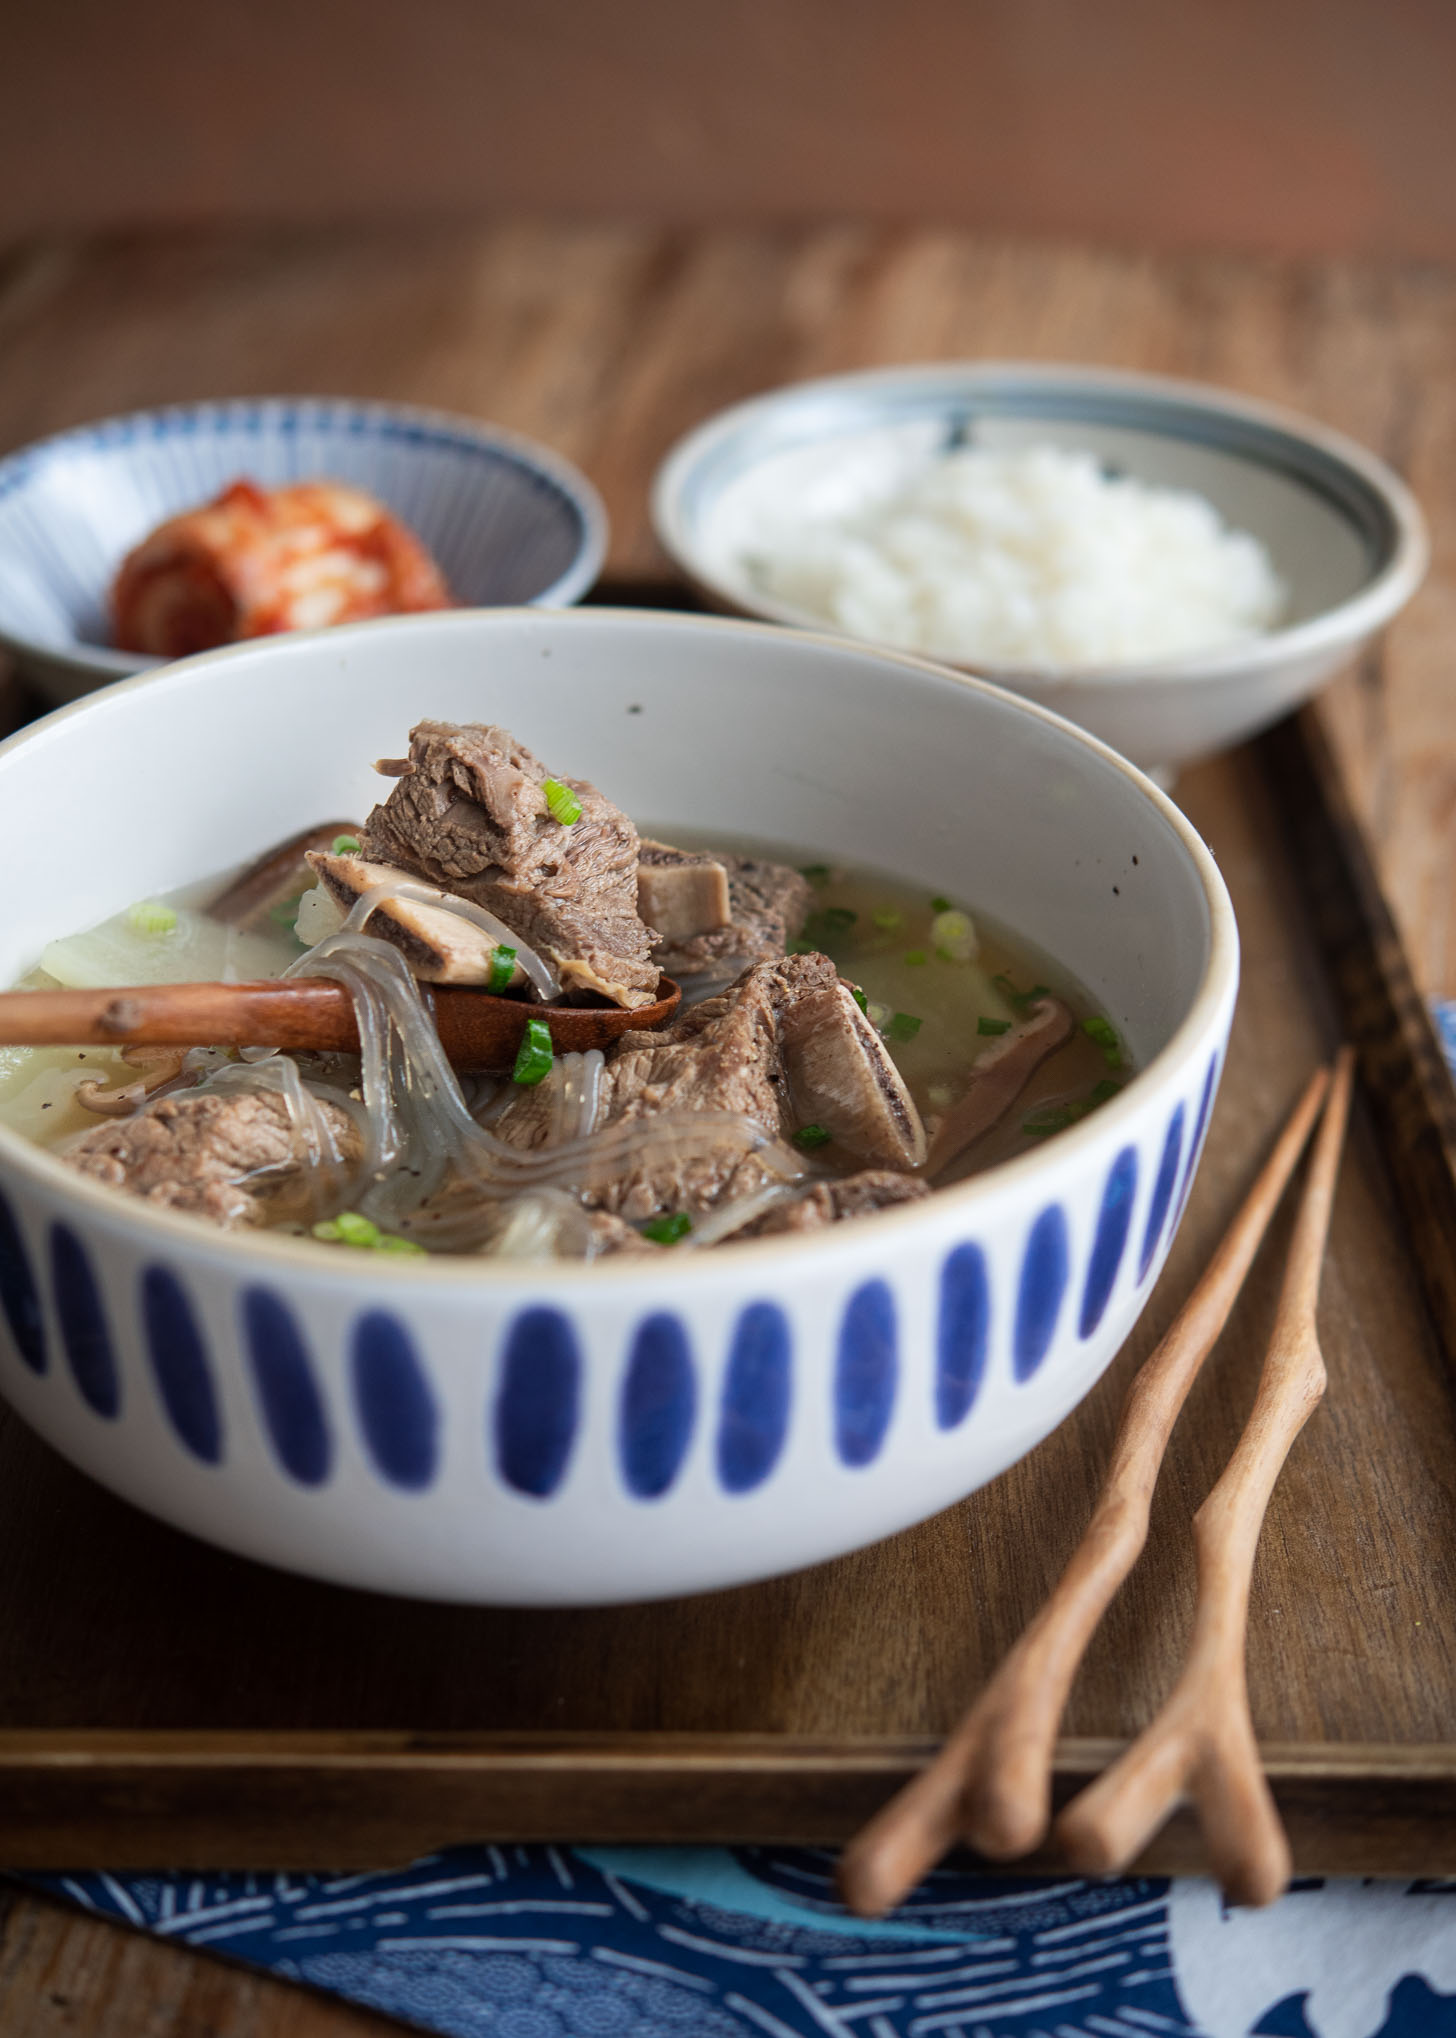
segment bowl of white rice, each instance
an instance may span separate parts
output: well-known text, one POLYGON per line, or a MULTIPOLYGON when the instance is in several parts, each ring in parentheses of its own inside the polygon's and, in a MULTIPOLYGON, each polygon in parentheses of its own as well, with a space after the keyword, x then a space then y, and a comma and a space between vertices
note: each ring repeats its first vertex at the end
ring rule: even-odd
POLYGON ((1383 462, 1333 430, 1269 406, 1173 379, 1067 367, 955 363, 865 372, 790 386, 721 412, 681 440, 658 471, 652 501, 661 544, 713 606, 794 626, 830 629, 984 674, 1070 717, 1145 767, 1167 770, 1255 734, 1323 684, 1411 598, 1429 558, 1424 521, 1412 494, 1383 462))

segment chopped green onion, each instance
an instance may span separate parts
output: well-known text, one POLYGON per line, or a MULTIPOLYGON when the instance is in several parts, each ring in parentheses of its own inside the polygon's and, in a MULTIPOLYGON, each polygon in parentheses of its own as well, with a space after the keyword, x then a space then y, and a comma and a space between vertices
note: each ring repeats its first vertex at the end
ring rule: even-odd
POLYGON ((823 1126, 816 1123, 800 1127, 792 1136, 794 1143, 805 1150, 812 1150, 829 1143, 833 1135, 823 1126))
POLYGON ((367 1217, 355 1212, 343 1212, 335 1221, 337 1235, 344 1242, 351 1245, 372 1247, 377 1244, 381 1234, 378 1226, 367 1217))
POLYGON ((1003 1034, 1010 1030, 1012 1022, 983 1015, 978 1018, 977 1031, 980 1036, 995 1036, 1003 1034))
POLYGON ((154 936, 168 934, 176 929, 178 921, 177 911, 172 907, 156 901, 141 901, 131 906, 127 913, 128 924, 137 932, 154 936))
POLYGON ((800 874, 811 882, 827 880, 830 874, 830 867, 822 862, 800 867, 800 874))
POLYGON ((923 1023, 921 1017, 897 1011, 891 1017, 885 1030, 890 1039, 897 1042, 907 1042, 917 1035, 923 1023))
POLYGON ((675 1212, 652 1220, 641 1227, 641 1236, 659 1245, 668 1246, 679 1242, 692 1231, 692 1220, 686 1212, 675 1212))
POLYGON ((344 833, 335 837, 332 844, 332 853, 336 855, 356 855, 360 853, 361 844, 358 838, 351 834, 344 833))
POLYGON ((572 826, 581 818, 582 810, 580 799, 572 788, 552 778, 548 778, 541 784, 552 819, 566 827, 572 826))
POLYGON ((1033 985, 1028 991, 1019 991, 1008 975, 1001 973, 992 978, 993 984, 1002 991, 1010 1003, 1023 1009, 1039 999, 1050 995, 1049 987, 1040 983, 1033 985))
POLYGON ((291 930, 294 928, 303 894, 300 893, 284 901, 279 902, 269 909, 269 916, 272 921, 291 930))
POLYGON ((915 949, 906 952, 903 958, 904 963, 908 966, 916 967, 927 965, 929 957, 926 951, 922 949, 915 949))
POLYGON ((875 927, 884 931, 890 931, 900 926, 903 917, 900 912, 892 908, 880 908, 873 911, 871 917, 875 927))
POLYGON ((861 1012, 868 1015, 868 1003, 866 995, 862 988, 856 985, 849 985, 851 995, 861 1012))
POLYGON ((818 952, 813 941, 800 937, 788 943, 788 953, 795 955, 806 955, 818 952))
POLYGON ((524 1086, 536 1086, 551 1070, 554 1058, 549 1029, 545 1021, 532 1017, 527 1023, 513 1070, 513 1081, 524 1086))
POLYGON ((397 1254, 423 1254, 424 1248, 415 1241, 396 1235, 384 1233, 372 1220, 358 1212, 342 1212, 336 1219, 314 1223, 311 1235, 322 1242, 339 1243, 352 1248, 373 1250, 397 1254))
POLYGON ((968 915, 954 909, 948 909, 937 914, 931 925, 930 934, 938 955, 944 960, 968 962, 974 959, 978 951, 978 942, 974 926, 968 915))
POLYGON ((514 975, 517 951, 513 946, 501 945, 496 947, 492 959, 488 987, 491 993, 499 995, 508 989, 514 975))
POLYGON ((1073 1106, 1064 1105, 1045 1108, 1041 1113, 1034 1112, 1023 1120, 1022 1131, 1033 1137, 1045 1137, 1064 1129, 1073 1123, 1079 1114, 1073 1106))
POLYGON ((931 899, 931 906, 933 913, 940 914, 952 910, 952 902, 942 896, 937 896, 931 899))
POLYGON ((830 906, 809 915, 804 928, 804 938, 809 944, 808 953, 827 946, 848 932, 856 923, 857 915, 853 910, 839 906, 830 906))
POLYGON ((1105 1017, 1094 1015, 1082 1020, 1082 1031, 1101 1048, 1109 1067, 1116 1068, 1123 1066, 1123 1057, 1120 1039, 1116 1031, 1105 1017))
POLYGON ((1022 1130, 1032 1137, 1044 1137, 1085 1119, 1101 1104, 1120 1092, 1122 1085, 1104 1077, 1094 1086, 1088 1097, 1068 1103, 1048 1106, 1039 1111, 1034 1110, 1023 1122, 1022 1130))

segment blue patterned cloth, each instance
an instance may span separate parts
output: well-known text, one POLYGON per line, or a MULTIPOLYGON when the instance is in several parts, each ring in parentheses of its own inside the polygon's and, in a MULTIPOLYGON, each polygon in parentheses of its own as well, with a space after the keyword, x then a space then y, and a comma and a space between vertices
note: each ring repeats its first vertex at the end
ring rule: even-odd
MULTIPOLYGON (((1435 2038, 1456 2038, 1456 1882, 1302 1882, 1266 1911, 1230 1910, 1207 1880, 993 1878, 946 1869, 933 1874, 889 1921, 871 1925, 847 1916, 833 1895, 831 1854, 819 1849, 508 1847, 481 1845, 430 1856, 407 1870, 339 1876, 71 1876, 29 1880, 92 1911, 192 1946, 214 1949, 453 2038, 1031 2038, 1435 2038)), ((1433 1008, 1448 1057, 1456 1069, 1456 1002, 1433 1008)))
POLYGON ((892 1920, 875 1926, 847 1917, 834 1898, 828 1851, 786 1848, 478 1847, 433 1855, 404 1871, 336 1876, 75 1877, 34 1879, 92 1910, 187 1944, 223 1952, 454 2038, 898 2038, 1245 2038, 1456 2038, 1456 1883, 1301 1883, 1267 1912, 1229 1911, 1207 1881, 996 1879, 947 1869, 930 1876, 892 1920))

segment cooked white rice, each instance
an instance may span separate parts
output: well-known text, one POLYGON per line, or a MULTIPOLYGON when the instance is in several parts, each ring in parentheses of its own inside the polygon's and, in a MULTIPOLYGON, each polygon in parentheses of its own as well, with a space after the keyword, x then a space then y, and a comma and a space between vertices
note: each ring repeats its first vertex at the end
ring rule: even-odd
POLYGON ((887 485, 837 512, 807 514, 782 496, 772 505, 760 500, 752 540, 742 548, 741 563, 763 593, 860 637, 973 662, 1018 666, 1102 666, 1199 652, 1269 630, 1280 618, 1287 596, 1262 543, 1247 533, 1229 529, 1204 497, 1106 473, 1091 453, 1036 445, 1013 451, 967 448, 885 476, 887 485))

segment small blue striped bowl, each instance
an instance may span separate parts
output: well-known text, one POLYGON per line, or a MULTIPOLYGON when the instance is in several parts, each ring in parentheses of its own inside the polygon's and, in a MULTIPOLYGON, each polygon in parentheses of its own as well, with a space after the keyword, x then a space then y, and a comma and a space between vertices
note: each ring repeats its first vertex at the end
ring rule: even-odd
POLYGON ((123 556, 163 520, 208 501, 241 476, 270 487, 316 477, 342 481, 373 493, 421 539, 443 571, 456 602, 468 607, 571 605, 590 588, 606 556, 607 520, 597 492, 571 463, 524 438, 464 417, 409 406, 338 398, 271 397, 178 405, 81 426, 19 450, 0 462, 0 641, 48 701, 59 704, 161 662, 109 646, 108 590, 123 556))
POLYGON ((45 874, 14 889, 0 929, 0 983, 21 975, 50 938, 251 856, 322 814, 362 812, 376 794, 368 759, 397 752, 416 718, 502 719, 545 760, 591 777, 656 834, 701 831, 807 846, 982 906, 1077 977, 1129 1043, 1139 1073, 1102 1109, 1032 1152, 919 1202, 813 1234, 584 1264, 392 1259, 262 1232, 232 1235, 105 1188, 0 1125, 0 1391, 64 1455, 137 1504, 231 1550, 336 1581, 438 1599, 544 1605, 636 1600, 741 1583, 834 1556, 918 1521, 994 1477, 1039 1442, 1093 1387, 1142 1311, 1179 1223, 1208 1126, 1236 993, 1238 936, 1217 867, 1181 813, 1128 763, 1060 719, 980 681, 843 640, 684 615, 529 610, 440 613, 255 643, 176 664, 52 716, 0 747, 0 866, 45 874))

